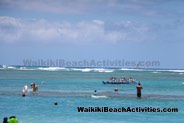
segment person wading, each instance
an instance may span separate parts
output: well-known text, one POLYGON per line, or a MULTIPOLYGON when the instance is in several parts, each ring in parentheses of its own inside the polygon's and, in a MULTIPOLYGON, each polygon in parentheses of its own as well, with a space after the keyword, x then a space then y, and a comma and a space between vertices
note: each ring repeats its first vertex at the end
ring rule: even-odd
POLYGON ((141 98, 141 90, 143 89, 140 83, 138 83, 137 87, 136 85, 137 91, 137 98, 141 98))

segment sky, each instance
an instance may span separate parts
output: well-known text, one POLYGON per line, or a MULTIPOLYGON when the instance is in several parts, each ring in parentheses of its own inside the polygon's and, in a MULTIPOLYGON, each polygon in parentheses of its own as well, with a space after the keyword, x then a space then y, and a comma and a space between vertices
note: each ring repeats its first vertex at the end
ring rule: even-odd
POLYGON ((160 65, 155 67, 160 68, 184 69, 184 59, 183 55, 184 51, 184 34, 184 1, 182 0, 28 0, 0 0, 0 65, 23 65, 23 60, 28 59, 34 60, 43 59, 47 59, 82 60, 114 60, 116 59, 128 61, 159 61, 160 65))

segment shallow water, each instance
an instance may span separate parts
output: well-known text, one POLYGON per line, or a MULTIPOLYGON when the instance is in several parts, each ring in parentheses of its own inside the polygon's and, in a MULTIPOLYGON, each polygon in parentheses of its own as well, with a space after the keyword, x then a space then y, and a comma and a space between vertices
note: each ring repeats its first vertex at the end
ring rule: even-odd
POLYGON ((131 123, 138 122, 142 123, 163 122, 180 122, 184 121, 183 115, 184 113, 183 103, 184 77, 184 70, 144 70, 136 69, 132 70, 126 69, 114 69, 80 68, 41 68, 31 68, 9 67, 11 68, 0 67, 0 118, 7 116, 15 115, 21 123, 56 123, 60 122, 69 123, 108 123, 113 122, 122 123, 131 123), (82 113, 77 111, 77 108, 82 106, 87 107, 113 107, 111 108, 119 107, 135 107, 172 108, 178 108, 179 112, 170 113, 170 112, 129 112, 100 112, 82 113), (123 85, 103 85, 102 81, 108 80, 111 75, 118 78, 122 76, 127 77, 134 77, 143 84, 142 99, 137 99, 136 96, 135 84, 123 85), (37 82, 40 91, 38 95, 32 95, 31 93, 25 97, 21 97, 21 91, 24 85, 28 85, 30 87, 31 82, 37 82), (93 90, 97 90, 99 94, 108 96, 108 98, 91 98, 91 94, 95 91, 93 90), (118 87, 119 91, 115 93, 113 89, 118 87), (54 102, 58 102, 58 105, 54 105, 54 102), (44 84, 40 84, 44 82, 44 84))

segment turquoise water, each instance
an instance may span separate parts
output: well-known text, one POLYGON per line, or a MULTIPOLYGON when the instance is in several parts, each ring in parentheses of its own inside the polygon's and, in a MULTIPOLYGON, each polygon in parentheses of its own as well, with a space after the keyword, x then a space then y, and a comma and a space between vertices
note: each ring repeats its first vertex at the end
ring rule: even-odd
POLYGON ((108 123, 112 122, 123 123, 131 123, 138 122, 142 123, 165 122, 169 123, 178 122, 183 122, 184 120, 183 114, 184 114, 183 100, 184 90, 184 70, 154 70, 132 69, 114 69, 80 68, 43 68, 39 67, 31 68, 6 66, 0 66, 0 118, 1 119, 6 116, 8 117, 15 114, 21 123, 71 123, 108 123), (113 97, 113 96, 106 98, 92 98, 87 94, 95 92, 93 91, 97 89, 99 93, 104 92, 109 92, 114 93, 114 88, 119 88, 118 94, 126 95, 130 94, 136 96, 135 84, 127 85, 103 85, 101 81, 106 80, 111 76, 118 77, 124 76, 125 77, 133 77, 140 81, 143 86, 142 94, 143 98, 139 99, 132 97, 113 97), (160 112, 112 112, 100 112, 82 113, 77 111, 77 107, 83 107, 113 107, 111 108, 119 107, 143 107, 166 108, 178 108, 179 112, 166 112, 168 113, 160 112), (55 95, 40 95, 42 94, 34 95, 30 94, 25 97, 21 97, 21 91, 24 85, 28 85, 30 87, 31 82, 35 82, 38 84, 40 93, 43 92, 60 92, 55 95), (145 95, 158 95, 153 98, 144 98, 145 95), (62 93, 73 93, 69 96, 59 95, 62 93), (86 93, 87 96, 81 96, 77 93, 86 93), (163 95, 168 96, 171 98, 162 98, 163 95), (58 106, 54 105, 54 102, 58 102, 58 106), (181 98, 175 98, 175 96, 181 96, 181 98), (40 83, 44 81, 44 85, 40 83))

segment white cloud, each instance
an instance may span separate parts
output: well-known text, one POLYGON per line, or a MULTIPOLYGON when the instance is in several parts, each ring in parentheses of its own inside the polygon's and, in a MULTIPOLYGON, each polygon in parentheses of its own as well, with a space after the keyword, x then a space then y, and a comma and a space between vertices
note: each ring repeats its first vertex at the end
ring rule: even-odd
POLYGON ((114 13, 113 11, 115 10, 123 10, 122 14, 126 13, 124 12, 126 11, 130 11, 136 13, 142 14, 147 16, 151 16, 156 15, 158 11, 154 7, 158 5, 158 3, 164 5, 165 1, 163 2, 162 2, 155 0, 1 0, 0 2, 0 6, 16 9, 20 9, 27 10, 42 12, 59 13, 65 14, 72 13, 76 14, 77 13, 86 13, 88 14, 95 11, 99 11, 94 13, 97 14, 103 12, 100 10, 104 9, 103 13, 112 13, 113 12, 113 16, 115 14, 119 14, 122 12, 118 13, 114 13))
POLYGON ((1 0, 0 3, 1 6, 6 6, 12 8, 16 8, 27 10, 39 11, 44 12, 42 11, 46 12, 63 13, 75 13, 82 12, 86 10, 87 10, 90 5, 94 5, 95 1, 93 2, 94 1, 78 0, 27 0, 29 1, 23 0, 1 0))
POLYGON ((183 18, 183 9, 184 1, 180 0, 0 0, 0 9, 9 10, 7 11, 14 12, 16 9, 15 13, 21 11, 21 13, 38 13, 39 15, 44 14, 49 14, 47 15, 54 14, 60 16, 66 15, 69 16, 77 15, 81 16, 81 15, 85 16, 85 17, 90 15, 91 16, 119 16, 124 17, 128 16, 136 18, 137 17, 143 17, 143 19, 151 19, 146 17, 152 17, 152 20, 164 19, 168 20, 169 19, 183 18))
POLYGON ((110 23, 99 20, 83 21, 74 23, 66 22, 50 22, 43 19, 39 20, 24 20, 11 17, 7 17, 1 16, 0 19, 0 37, 1 41, 6 42, 36 42, 34 41, 41 42, 67 42, 72 43, 87 44, 91 44, 95 42, 98 43, 114 43, 128 41, 134 41, 132 42, 141 41, 146 41, 146 40, 150 34, 149 35, 150 28, 146 25, 134 22, 129 21, 125 21, 113 23, 110 23))
POLYGON ((13 42, 16 41, 21 37, 21 33, 20 29, 22 25, 20 21, 20 20, 14 18, 8 17, 0 17, 0 37, 1 41, 13 42))

